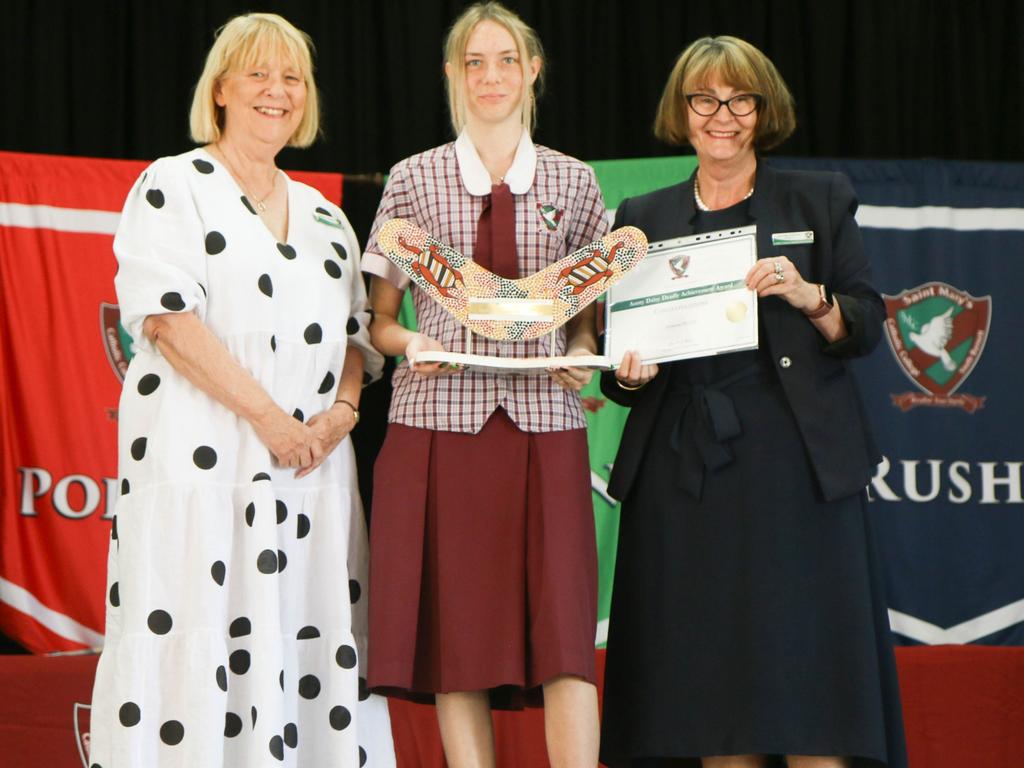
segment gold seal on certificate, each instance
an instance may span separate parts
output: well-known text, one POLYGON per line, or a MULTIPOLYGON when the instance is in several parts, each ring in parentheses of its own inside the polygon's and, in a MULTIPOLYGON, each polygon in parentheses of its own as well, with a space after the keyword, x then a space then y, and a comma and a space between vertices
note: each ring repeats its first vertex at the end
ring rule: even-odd
POLYGON ((661 362, 720 354, 758 347, 757 295, 746 287, 744 278, 757 258, 756 225, 651 243, 647 258, 607 293, 605 354, 616 364, 627 350, 637 350, 645 363, 661 362))

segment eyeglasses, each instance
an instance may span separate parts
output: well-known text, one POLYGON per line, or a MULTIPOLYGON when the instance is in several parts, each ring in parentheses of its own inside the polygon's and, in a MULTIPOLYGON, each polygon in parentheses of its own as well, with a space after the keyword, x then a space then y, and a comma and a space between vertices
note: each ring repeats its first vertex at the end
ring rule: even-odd
POLYGON ((732 115, 739 117, 746 116, 758 109, 762 100, 762 96, 758 94, 746 93, 736 95, 726 100, 722 100, 709 94, 699 93, 692 93, 685 96, 690 108, 699 115, 709 117, 715 115, 724 104, 732 115))

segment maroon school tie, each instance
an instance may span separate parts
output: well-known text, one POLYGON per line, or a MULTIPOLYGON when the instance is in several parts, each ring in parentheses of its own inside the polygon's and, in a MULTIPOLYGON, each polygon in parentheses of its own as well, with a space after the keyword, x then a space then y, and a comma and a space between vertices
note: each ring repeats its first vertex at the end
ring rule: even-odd
POLYGON ((492 185, 491 194, 484 200, 484 206, 479 219, 473 254, 473 261, 498 275, 516 280, 519 276, 515 231, 515 217, 514 198, 506 183, 492 185))

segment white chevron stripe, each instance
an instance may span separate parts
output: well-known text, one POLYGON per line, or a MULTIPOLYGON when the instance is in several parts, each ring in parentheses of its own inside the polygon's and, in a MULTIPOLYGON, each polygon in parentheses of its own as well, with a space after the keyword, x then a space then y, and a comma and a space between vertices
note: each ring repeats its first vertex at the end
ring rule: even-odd
POLYGON ((893 631, 906 637, 929 645, 948 644, 965 644, 973 642, 1024 621, 1024 598, 985 614, 945 629, 912 616, 890 609, 888 613, 891 627, 893 631))
POLYGON ((0 226, 6 226, 45 229, 68 232, 95 234, 115 234, 121 212, 64 208, 44 205, 31 205, 0 202, 0 226))
POLYGON ((860 227, 906 230, 916 230, 930 228, 963 231, 998 230, 1024 231, 1024 208, 957 208, 937 206, 905 207, 862 205, 858 208, 856 219, 860 227))
POLYGON ((46 606, 27 590, 7 580, 0 577, 0 601, 29 616, 54 633, 71 641, 93 647, 103 646, 103 636, 73 619, 46 606))

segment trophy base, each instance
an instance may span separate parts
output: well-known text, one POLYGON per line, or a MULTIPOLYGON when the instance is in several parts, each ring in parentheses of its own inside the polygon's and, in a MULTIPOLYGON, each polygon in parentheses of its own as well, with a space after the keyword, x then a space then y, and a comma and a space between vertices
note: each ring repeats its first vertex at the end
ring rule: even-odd
POLYGON ((612 367, 610 358, 600 355, 565 356, 518 358, 505 358, 481 355, 456 353, 440 351, 423 351, 416 356, 415 363, 428 363, 437 362, 458 365, 477 371, 484 371, 499 374, 546 374, 549 369, 573 367, 600 370, 606 370, 612 367))

